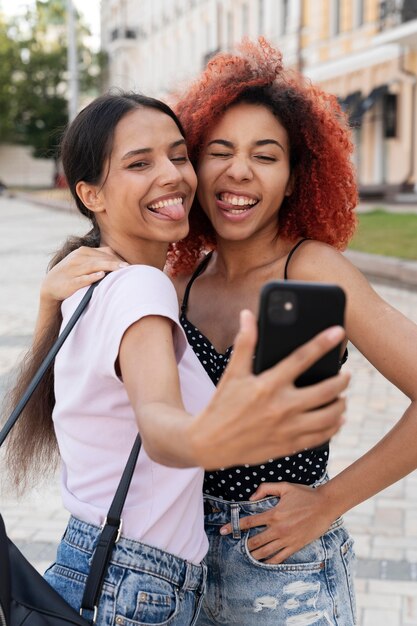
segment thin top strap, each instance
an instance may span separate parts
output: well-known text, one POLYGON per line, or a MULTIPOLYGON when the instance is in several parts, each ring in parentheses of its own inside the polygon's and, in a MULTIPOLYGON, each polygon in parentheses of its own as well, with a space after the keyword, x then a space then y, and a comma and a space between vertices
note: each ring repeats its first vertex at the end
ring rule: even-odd
POLYGON ((294 253, 298 248, 301 244, 310 239, 308 238, 303 238, 291 249, 287 257, 284 270, 284 280, 288 280, 288 271, 289 263, 294 253))
POLYGON ((183 300, 181 307, 181 313, 185 314, 188 304, 189 294, 193 283, 198 276, 203 273, 207 266, 212 256, 213 252, 214 251, 210 251, 202 260, 192 275, 187 285, 184 293, 183 300))
MULTIPOLYGON (((288 281, 288 267, 292 256, 299 246, 304 242, 310 239, 308 238, 303 238, 291 249, 287 257, 287 258, 284 271, 284 279, 288 281)), ((346 361, 348 357, 348 349, 346 348, 342 357, 339 362, 340 366, 341 367, 346 361)), ((322 448, 323 446, 319 447, 322 448)))

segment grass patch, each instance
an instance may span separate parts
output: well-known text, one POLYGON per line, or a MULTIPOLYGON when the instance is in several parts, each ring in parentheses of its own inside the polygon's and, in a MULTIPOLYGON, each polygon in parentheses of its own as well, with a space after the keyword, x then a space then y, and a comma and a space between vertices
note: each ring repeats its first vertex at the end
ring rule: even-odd
POLYGON ((412 260, 417 260, 417 214, 395 213, 389 213, 378 209, 367 213, 362 213, 358 214, 359 223, 357 231, 349 246, 350 249, 370 253, 412 260))

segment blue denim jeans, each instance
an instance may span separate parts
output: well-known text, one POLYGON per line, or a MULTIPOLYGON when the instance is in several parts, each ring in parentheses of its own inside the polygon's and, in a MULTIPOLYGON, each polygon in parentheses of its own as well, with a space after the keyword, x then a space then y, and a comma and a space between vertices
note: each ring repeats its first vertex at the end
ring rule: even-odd
POLYGON ((205 496, 206 530, 211 544, 207 558, 208 572, 207 588, 197 626, 224 626, 233 624, 241 626, 325 626, 352 626, 356 623, 352 568, 354 560, 353 542, 344 527, 341 519, 337 520, 324 535, 287 559, 284 563, 275 565, 259 562, 252 557, 247 546, 248 538, 263 528, 239 531, 238 518, 272 509, 279 500, 273 496, 257 502, 239 502, 233 503, 205 496), (232 523, 233 534, 221 536, 218 529, 225 523, 232 523))
MULTIPOLYGON (((189 563, 176 556, 153 547, 122 537, 115 546, 105 579, 98 607, 97 626, 130 626, 153 625, 186 626, 195 624, 200 607, 205 586, 206 568, 205 564, 197 565, 189 563)), ((100 531, 98 527, 71 517, 68 526, 58 549, 56 562, 45 572, 45 580, 74 608, 79 611, 92 556, 100 531)))

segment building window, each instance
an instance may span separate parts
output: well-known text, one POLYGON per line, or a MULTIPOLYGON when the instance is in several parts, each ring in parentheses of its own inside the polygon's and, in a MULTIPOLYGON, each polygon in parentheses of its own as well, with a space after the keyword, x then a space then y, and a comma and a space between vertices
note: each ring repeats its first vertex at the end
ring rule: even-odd
POLYGON ((404 0, 401 7, 401 22, 406 22, 417 18, 417 4, 415 0, 404 0))
POLYGON ((207 21, 204 28, 205 30, 205 48, 207 51, 210 50, 211 44, 211 23, 208 21, 207 21))
POLYGON ((259 34, 263 34, 264 30, 264 17, 265 11, 264 0, 259 0, 258 9, 258 32, 259 34))
POLYGON ((340 4, 340 0, 331 0, 330 24, 330 36, 334 36, 339 34, 341 29, 340 28, 341 9, 340 4))
POLYGON ((288 25, 288 20, 289 4, 288 0, 282 0, 282 34, 286 34, 287 33, 288 25))
POLYGON ((383 101, 383 116, 384 138, 393 138, 397 137, 397 95, 390 93, 385 93, 383 101))
POLYGON ((223 22, 223 10, 221 4, 217 4, 217 47, 221 49, 223 48, 223 34, 222 30, 223 22))
POLYGON ((234 39, 233 36, 233 16, 231 12, 228 12, 227 17, 227 45, 229 50, 232 48, 234 39))
POLYGON ((247 35, 249 30, 249 12, 248 7, 246 4, 242 4, 242 35, 247 35))
POLYGON ((417 17, 417 7, 416 0, 381 0, 379 7, 380 29, 390 28, 417 17))
POLYGON ((365 8, 365 0, 356 0, 355 7, 355 22, 354 26, 359 27, 363 25, 365 20, 364 16, 365 8))

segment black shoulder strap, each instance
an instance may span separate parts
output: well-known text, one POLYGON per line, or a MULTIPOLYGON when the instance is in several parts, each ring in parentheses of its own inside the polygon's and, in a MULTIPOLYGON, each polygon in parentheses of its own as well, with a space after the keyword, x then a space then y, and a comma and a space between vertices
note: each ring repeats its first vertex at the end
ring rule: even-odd
POLYGON ((121 515, 135 468, 141 445, 141 441, 139 433, 136 438, 120 481, 104 522, 92 559, 88 576, 85 587, 81 605, 80 613, 82 616, 84 611, 92 611, 92 623, 96 621, 99 599, 107 570, 114 546, 120 538, 122 527, 121 515))
POLYGON ((289 263, 293 255, 300 245, 306 241, 310 239, 308 238, 304 238, 299 241, 294 246, 290 251, 287 257, 284 270, 284 280, 288 280, 288 271, 289 263))
POLYGON ((185 314, 187 309, 190 290, 196 278, 203 273, 207 266, 212 256, 213 252, 214 251, 210 251, 202 260, 195 270, 188 283, 185 290, 183 300, 181 307, 181 313, 185 314))
POLYGON ((91 299, 94 290, 102 279, 90 286, 67 324, 48 353, 40 367, 32 379, 22 397, 13 411, 7 420, 4 426, 0 432, 0 447, 3 443, 14 425, 41 381, 46 372, 54 360, 57 354, 91 299))

